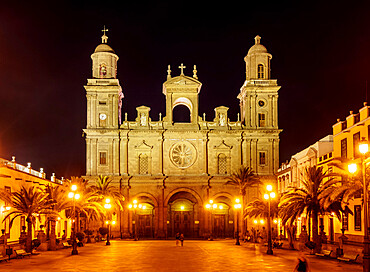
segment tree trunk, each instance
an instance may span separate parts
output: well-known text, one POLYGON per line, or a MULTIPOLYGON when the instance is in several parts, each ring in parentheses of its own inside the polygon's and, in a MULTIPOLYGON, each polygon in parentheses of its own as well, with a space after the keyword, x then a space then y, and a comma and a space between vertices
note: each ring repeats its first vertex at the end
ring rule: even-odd
POLYGON ((242 236, 244 239, 247 227, 247 219, 245 219, 245 209, 244 209, 246 205, 245 202, 245 194, 243 194, 242 197, 242 215, 241 230, 242 236))
POLYGON ((30 218, 27 218, 27 229, 26 246, 26 252, 31 253, 32 251, 32 223, 30 218))
POLYGON ((294 249, 294 226, 292 225, 286 225, 287 230, 288 238, 289 249, 294 249))
POLYGON ((314 251, 314 253, 317 253, 321 252, 321 240, 318 231, 318 212, 314 210, 312 212, 312 235, 313 241, 316 245, 314 251))
POLYGON ((50 250, 54 251, 55 250, 57 249, 56 242, 56 234, 55 230, 56 226, 56 222, 55 219, 52 219, 48 222, 50 222, 50 250))

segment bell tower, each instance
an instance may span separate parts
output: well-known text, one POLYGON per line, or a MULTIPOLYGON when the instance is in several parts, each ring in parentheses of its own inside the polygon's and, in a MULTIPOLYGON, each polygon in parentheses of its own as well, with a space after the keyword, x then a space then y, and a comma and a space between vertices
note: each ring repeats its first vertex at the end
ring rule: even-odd
POLYGON ((238 97, 240 101, 241 119, 247 128, 265 129, 267 128, 278 129, 278 91, 281 87, 277 85, 277 79, 271 79, 271 74, 270 63, 272 56, 260 42, 262 37, 256 35, 255 39, 255 43, 249 50, 247 55, 244 59, 246 64, 246 79, 240 90, 238 97))
POLYGON ((114 174, 119 174, 119 169, 118 156, 114 156, 119 153, 119 135, 118 131, 121 121, 121 112, 123 95, 121 86, 117 77, 117 65, 118 57, 113 50, 107 43, 108 38, 106 32, 109 30, 104 27, 103 31, 102 42, 96 48, 94 52, 91 56, 92 62, 92 78, 88 79, 85 86, 87 102, 87 122, 85 131, 86 139, 86 169, 87 175, 97 175, 97 173, 114 174))
POLYGON ((271 79, 271 66, 270 66, 272 55, 268 53, 266 47, 261 44, 261 36, 255 36, 255 43, 249 50, 247 55, 244 59, 246 64, 246 79, 237 97, 240 101, 241 120, 249 134, 244 137, 248 143, 246 153, 249 153, 251 167, 260 175, 271 175, 277 171, 279 164, 279 134, 281 131, 278 127, 278 91, 281 87, 277 85, 277 79, 271 79))

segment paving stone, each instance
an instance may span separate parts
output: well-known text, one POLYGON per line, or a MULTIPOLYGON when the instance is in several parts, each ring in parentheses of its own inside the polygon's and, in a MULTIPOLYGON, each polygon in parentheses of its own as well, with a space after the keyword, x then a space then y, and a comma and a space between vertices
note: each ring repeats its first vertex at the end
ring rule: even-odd
MULTIPOLYGON (((183 247, 175 245, 175 241, 170 240, 162 241, 153 240, 149 241, 128 241, 112 240, 110 246, 106 246, 104 242, 93 244, 88 244, 84 247, 78 248, 79 254, 72 256, 71 249, 44 252, 31 258, 13 259, 9 263, 1 262, 0 271, 15 272, 15 271, 40 272, 46 271, 51 272, 63 271, 67 272, 78 271, 84 272, 123 271, 198 271, 204 272, 213 271, 293 271, 299 252, 283 249, 276 249, 273 256, 265 254, 266 247, 251 243, 244 243, 240 246, 236 246, 233 240, 205 241, 185 241, 183 247)), ((312 272, 319 271, 349 271, 353 272, 362 271, 362 266, 357 264, 340 263, 336 260, 319 258, 307 254, 312 272)))

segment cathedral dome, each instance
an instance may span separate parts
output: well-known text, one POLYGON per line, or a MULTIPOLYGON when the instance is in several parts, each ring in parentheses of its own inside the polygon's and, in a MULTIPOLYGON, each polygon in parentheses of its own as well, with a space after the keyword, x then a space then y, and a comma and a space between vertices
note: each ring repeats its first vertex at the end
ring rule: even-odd
POLYGON ((249 48, 248 55, 250 54, 259 53, 268 53, 267 49, 266 48, 266 47, 261 44, 260 45, 260 41, 261 37, 257 35, 255 38, 255 45, 253 45, 250 49, 249 48))
POLYGON ((94 53, 103 52, 115 53, 113 49, 108 45, 105 43, 101 43, 103 44, 98 45, 95 50, 94 53))

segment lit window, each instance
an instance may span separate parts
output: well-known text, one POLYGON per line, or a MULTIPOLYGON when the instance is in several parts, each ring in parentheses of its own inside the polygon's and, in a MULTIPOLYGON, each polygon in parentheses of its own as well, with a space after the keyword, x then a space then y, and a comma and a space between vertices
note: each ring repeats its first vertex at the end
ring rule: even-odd
POLYGON ((102 152, 98 153, 100 154, 100 165, 106 165, 107 163, 107 152, 102 152))
POLYGON ((347 138, 343 139, 341 141, 341 158, 347 158, 347 138))
POLYGON ((101 64, 100 66, 99 73, 100 77, 102 78, 106 76, 107 72, 107 68, 105 64, 101 64))
POLYGON ((258 114, 259 127, 264 127, 266 126, 266 122, 265 118, 266 120, 265 114, 261 113, 258 114))
POLYGON ((258 64, 258 79, 263 79, 264 77, 264 68, 263 64, 258 64))
POLYGON ((147 155, 145 154, 140 154, 139 159, 139 174, 145 175, 143 174, 148 174, 149 170, 148 172, 149 164, 149 159, 147 155))
POLYGON ((262 165, 266 165, 266 153, 264 152, 259 152, 259 164, 262 165))
POLYGON ((227 174, 227 159, 225 154, 222 153, 218 155, 218 174, 227 174))

